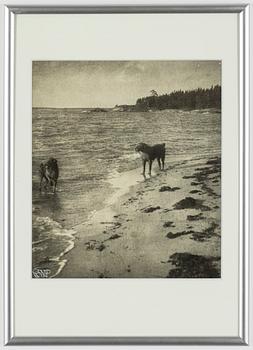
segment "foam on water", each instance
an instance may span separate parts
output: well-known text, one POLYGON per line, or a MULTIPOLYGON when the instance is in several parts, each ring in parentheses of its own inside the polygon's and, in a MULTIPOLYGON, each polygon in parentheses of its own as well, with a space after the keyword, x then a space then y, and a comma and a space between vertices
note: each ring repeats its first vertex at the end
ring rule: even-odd
MULTIPOLYGON (((171 110, 143 113, 116 112, 98 113, 93 112, 83 113, 83 109, 54 109, 33 109, 33 263, 33 267, 51 268, 51 277, 56 276, 66 264, 67 252, 74 247, 75 231, 82 225, 97 221, 104 216, 109 217, 113 216, 112 207, 119 197, 125 194, 131 186, 143 180, 140 169, 141 163, 139 156, 135 151, 135 145, 142 141, 149 144, 166 143, 166 160, 165 167, 172 167, 185 161, 199 158, 220 153, 220 140, 221 126, 219 113, 207 111, 183 111, 171 110), (41 162, 45 161, 50 157, 57 158, 60 169, 60 175, 58 183, 58 190, 56 194, 46 190, 39 191, 39 183, 38 170, 41 162)), ((154 172, 158 164, 154 164, 153 168, 154 172)))
POLYGON ((62 269, 65 265, 67 260, 62 257, 74 247, 74 236, 76 232, 72 228, 72 230, 63 229, 62 225, 48 217, 33 217, 33 232, 36 232, 36 240, 32 243, 33 261, 33 269, 41 268, 43 265, 47 265, 45 267, 51 271, 48 277, 54 277, 59 274, 62 269))

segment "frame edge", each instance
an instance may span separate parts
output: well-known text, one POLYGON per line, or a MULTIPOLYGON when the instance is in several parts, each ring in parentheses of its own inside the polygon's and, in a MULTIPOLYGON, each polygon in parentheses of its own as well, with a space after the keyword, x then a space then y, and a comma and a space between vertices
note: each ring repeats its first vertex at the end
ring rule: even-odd
POLYGON ((249 87, 249 4, 234 5, 172 6, 84 6, 19 6, 4 6, 4 27, 5 31, 4 36, 4 163, 4 281, 4 345, 12 345, 130 345, 248 345, 249 320, 248 307, 249 250, 248 246, 249 232, 249 196, 246 192, 246 188, 249 184, 249 87), (240 274, 240 278, 244 291, 240 293, 240 324, 238 337, 115 337, 14 337, 13 295, 14 276, 13 265, 13 228, 14 224, 12 211, 14 190, 12 169, 13 161, 13 149, 14 75, 14 46, 15 14, 51 14, 63 13, 67 14, 84 13, 151 13, 156 13, 238 13, 240 17, 240 47, 242 47, 242 56, 240 50, 240 116, 242 120, 240 127, 240 153, 241 157, 240 164, 240 184, 241 192, 240 197, 241 205, 244 209, 240 216, 242 220, 240 227, 240 254, 240 274))

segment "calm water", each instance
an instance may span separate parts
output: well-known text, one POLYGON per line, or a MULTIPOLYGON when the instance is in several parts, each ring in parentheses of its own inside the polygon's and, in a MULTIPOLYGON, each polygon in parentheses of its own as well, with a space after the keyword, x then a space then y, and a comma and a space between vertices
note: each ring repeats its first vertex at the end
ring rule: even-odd
POLYGON ((137 143, 142 142, 152 144, 165 142, 167 151, 166 159, 167 163, 183 158, 188 159, 220 154, 221 117, 219 113, 211 111, 180 111, 176 110, 140 113, 108 112, 86 113, 81 109, 37 109, 33 110, 33 267, 46 267, 51 269, 51 276, 57 273, 64 265, 64 253, 73 248, 74 242, 75 226, 85 221, 92 211, 101 207, 106 197, 112 192, 106 181, 109 174, 116 171, 120 172, 139 167, 141 162, 136 156, 134 149, 137 143), (39 192, 39 181, 38 170, 41 162, 45 161, 50 157, 55 157, 58 161, 60 172, 58 191, 55 195, 46 191, 39 192))

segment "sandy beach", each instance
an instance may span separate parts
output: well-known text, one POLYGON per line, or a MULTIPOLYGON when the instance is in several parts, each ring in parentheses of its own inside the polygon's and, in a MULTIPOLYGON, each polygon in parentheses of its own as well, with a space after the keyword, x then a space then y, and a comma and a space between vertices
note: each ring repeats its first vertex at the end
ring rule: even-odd
POLYGON ((220 239, 220 184, 221 170, 220 157, 204 158, 185 160, 168 166, 164 171, 159 171, 155 166, 152 176, 144 179, 141 174, 141 169, 136 169, 113 176, 108 180, 114 189, 113 194, 105 201, 103 209, 93 212, 87 221, 72 228, 76 231, 74 248, 64 255, 67 262, 57 278, 136 278, 219 278, 221 273, 220 268, 220 239))
POLYGON ((220 205, 221 189, 221 93, 221 61, 168 61, 164 60, 117 61, 33 61, 32 150, 32 278, 220 278, 221 240, 220 233, 221 211, 220 205), (146 170, 152 165, 152 176, 143 177, 142 161, 147 161, 146 170), (165 170, 159 170, 158 163, 162 169, 165 161, 165 170))

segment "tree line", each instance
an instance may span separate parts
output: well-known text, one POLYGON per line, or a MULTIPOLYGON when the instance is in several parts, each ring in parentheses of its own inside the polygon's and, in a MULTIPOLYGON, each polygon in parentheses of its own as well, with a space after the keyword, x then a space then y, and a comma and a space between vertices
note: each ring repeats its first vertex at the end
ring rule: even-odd
POLYGON ((141 111, 155 110, 172 109, 195 109, 214 108, 221 109, 221 85, 216 85, 209 88, 204 89, 200 88, 194 90, 178 91, 174 91, 169 94, 158 95, 154 93, 150 96, 139 98, 136 103, 136 110, 141 111))

